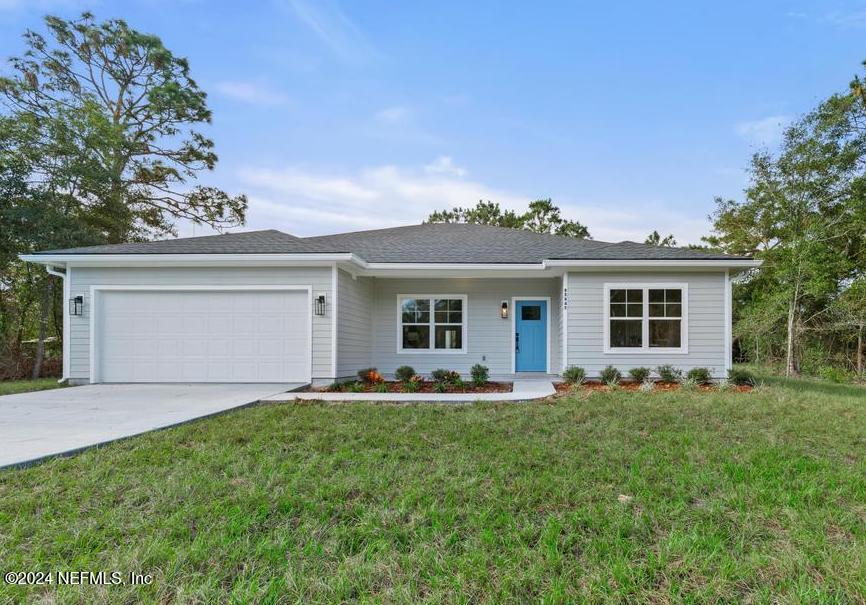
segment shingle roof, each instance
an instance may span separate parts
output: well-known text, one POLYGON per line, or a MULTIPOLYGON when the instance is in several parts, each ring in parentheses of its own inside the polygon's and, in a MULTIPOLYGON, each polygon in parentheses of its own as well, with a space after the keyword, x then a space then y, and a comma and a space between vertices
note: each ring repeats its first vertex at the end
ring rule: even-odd
POLYGON ((547 260, 733 260, 746 258, 683 248, 658 247, 634 242, 611 243, 588 239, 580 239, 491 226, 453 223, 449 224, 425 224, 304 238, 300 238, 275 230, 249 232, 159 241, 57 250, 41 253, 64 254, 257 254, 352 253, 368 262, 387 263, 436 263, 537 264, 547 260))

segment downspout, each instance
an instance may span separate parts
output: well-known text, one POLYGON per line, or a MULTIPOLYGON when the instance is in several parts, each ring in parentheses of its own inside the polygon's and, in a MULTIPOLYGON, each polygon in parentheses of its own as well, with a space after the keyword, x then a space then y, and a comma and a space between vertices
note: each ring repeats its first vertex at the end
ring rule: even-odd
POLYGON ((68 332, 69 328, 69 311, 68 304, 70 283, 67 279, 67 273, 58 271, 50 265, 46 265, 46 269, 49 274, 60 278, 63 282, 63 343, 62 376, 57 383, 63 383, 69 380, 69 336, 68 332))

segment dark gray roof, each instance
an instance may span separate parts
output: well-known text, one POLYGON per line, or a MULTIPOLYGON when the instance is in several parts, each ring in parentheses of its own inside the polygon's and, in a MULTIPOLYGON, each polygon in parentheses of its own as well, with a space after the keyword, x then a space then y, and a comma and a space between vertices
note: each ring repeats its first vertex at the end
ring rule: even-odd
POLYGON ((272 230, 159 241, 58 250, 42 253, 87 254, 209 254, 352 253, 369 262, 392 263, 454 263, 537 264, 546 259, 569 260, 733 260, 745 258, 683 248, 658 247, 634 242, 609 243, 588 239, 580 239, 491 226, 464 224, 423 224, 409 226, 303 238, 272 230))

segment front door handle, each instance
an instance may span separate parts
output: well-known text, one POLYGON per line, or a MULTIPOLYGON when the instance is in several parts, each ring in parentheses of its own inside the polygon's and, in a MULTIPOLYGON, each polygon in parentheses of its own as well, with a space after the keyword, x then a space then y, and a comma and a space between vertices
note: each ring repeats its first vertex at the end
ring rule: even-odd
POLYGON ((515 333, 515 352, 519 352, 519 333, 515 333))

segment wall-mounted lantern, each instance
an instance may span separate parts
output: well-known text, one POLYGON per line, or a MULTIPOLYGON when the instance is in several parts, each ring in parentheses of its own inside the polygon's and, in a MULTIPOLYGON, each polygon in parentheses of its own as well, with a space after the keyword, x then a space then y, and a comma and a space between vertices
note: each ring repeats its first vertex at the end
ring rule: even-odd
POLYGON ((500 317, 503 319, 507 319, 508 317, 508 302, 504 300, 501 303, 500 313, 500 317))
POLYGON ((69 314, 73 316, 81 316, 83 313, 83 296, 77 296, 69 299, 69 314))
POLYGON ((315 300, 314 312, 316 316, 324 316, 325 314, 326 298, 324 294, 320 294, 315 300))

